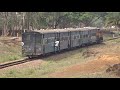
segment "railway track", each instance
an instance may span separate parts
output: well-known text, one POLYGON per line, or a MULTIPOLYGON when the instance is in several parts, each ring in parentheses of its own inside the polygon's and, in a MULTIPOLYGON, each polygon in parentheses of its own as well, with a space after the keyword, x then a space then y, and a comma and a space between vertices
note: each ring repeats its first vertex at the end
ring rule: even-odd
POLYGON ((25 59, 16 61, 10 62, 4 64, 0 64, 0 69, 1 69, 12 66, 24 63, 31 61, 33 61, 28 59, 28 58, 25 59))
MULTIPOLYGON (((4 64, 0 64, 0 69, 1 69, 12 66, 24 63, 32 61, 37 59, 33 59, 25 58, 26 59, 16 61, 10 62, 4 64)), ((103 40, 103 42, 105 42, 116 39, 120 38, 120 37, 115 37, 117 38, 106 39, 108 40, 103 40)))

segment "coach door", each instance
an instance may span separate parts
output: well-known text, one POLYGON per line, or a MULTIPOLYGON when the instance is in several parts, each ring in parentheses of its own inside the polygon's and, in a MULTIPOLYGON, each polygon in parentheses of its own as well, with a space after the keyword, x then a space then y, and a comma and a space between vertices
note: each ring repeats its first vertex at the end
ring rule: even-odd
POLYGON ((69 48, 69 32, 61 32, 60 35, 60 50, 67 49, 69 48))
POLYGON ((42 52, 47 53, 54 52, 54 47, 55 35, 54 33, 45 33, 44 36, 44 51, 42 52))
POLYGON ((38 33, 36 33, 35 36, 35 42, 34 51, 36 54, 37 55, 41 55, 43 53, 42 42, 42 34, 38 33))
POLYGON ((23 47, 24 51, 27 55, 31 55, 35 54, 35 33, 27 32, 28 33, 24 33, 22 37, 23 40, 21 41, 24 43, 23 47))

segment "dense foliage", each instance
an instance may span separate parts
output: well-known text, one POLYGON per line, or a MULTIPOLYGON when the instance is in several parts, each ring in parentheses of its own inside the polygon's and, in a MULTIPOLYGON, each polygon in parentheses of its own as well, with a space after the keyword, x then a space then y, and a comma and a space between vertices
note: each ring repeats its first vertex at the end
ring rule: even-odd
POLYGON ((2 31, 2 35, 6 36, 7 34, 8 36, 8 31, 21 30, 26 29, 30 30, 37 29, 56 28, 61 28, 78 27, 91 26, 100 27, 109 26, 116 25, 114 26, 120 27, 120 12, 0 12, 0 30, 2 31))

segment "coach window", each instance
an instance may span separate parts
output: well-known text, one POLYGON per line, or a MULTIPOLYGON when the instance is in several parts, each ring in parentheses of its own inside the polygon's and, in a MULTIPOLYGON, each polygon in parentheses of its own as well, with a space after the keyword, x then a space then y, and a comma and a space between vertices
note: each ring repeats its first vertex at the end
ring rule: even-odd
POLYGON ((44 44, 47 44, 48 40, 46 37, 44 40, 44 44))
POLYGON ((82 38, 82 35, 80 35, 80 38, 82 38))
POLYGON ((87 37, 88 37, 87 33, 86 36, 87 37))
POLYGON ((74 39, 76 39, 76 36, 74 36, 74 39))
POLYGON ((84 35, 81 35, 81 38, 84 38, 84 35))
POLYGON ((64 41, 68 40, 67 39, 67 37, 64 37, 64 41))
POLYGON ((82 35, 80 35, 80 38, 82 38, 82 35))
POLYGON ((36 41, 36 43, 40 43, 41 45, 41 36, 37 36, 36 41))
POLYGON ((62 41, 63 37, 62 38, 61 36, 60 41, 62 41))
POLYGON ((69 39, 68 38, 67 36, 65 37, 61 37, 61 41, 65 41, 69 39))
POLYGON ((55 38, 56 37, 51 37, 51 42, 54 42, 55 38))
POLYGON ((76 39, 78 39, 78 36, 76 36, 76 39))
POLYGON ((54 37, 51 37, 50 39, 49 37, 47 43, 51 43, 54 42, 54 37))
POLYGON ((88 31, 88 37, 90 37, 90 31, 88 31))
POLYGON ((30 39, 30 35, 28 35, 30 34, 26 35, 26 40, 29 41, 30 39))
POLYGON ((79 35, 76 35, 74 39, 79 39, 79 35))
POLYGON ((83 35, 83 38, 85 38, 85 35, 83 35))
POLYGON ((51 42, 51 38, 50 40, 48 37, 47 44, 51 42))
POLYGON ((94 36, 94 32, 92 32, 91 35, 94 36))
POLYGON ((62 41, 65 41, 65 37, 64 38, 63 36, 62 41))
POLYGON ((84 39, 86 36, 87 35, 84 35, 84 39))
POLYGON ((48 38, 47 43, 47 44, 51 42, 51 38, 48 38))
POLYGON ((74 35, 72 35, 71 38, 72 41, 74 39, 74 35))
POLYGON ((74 36, 74 39, 76 39, 76 36, 74 36))
POLYGON ((25 42, 25 43, 29 43, 33 41, 30 34, 26 34, 24 38, 25 42))

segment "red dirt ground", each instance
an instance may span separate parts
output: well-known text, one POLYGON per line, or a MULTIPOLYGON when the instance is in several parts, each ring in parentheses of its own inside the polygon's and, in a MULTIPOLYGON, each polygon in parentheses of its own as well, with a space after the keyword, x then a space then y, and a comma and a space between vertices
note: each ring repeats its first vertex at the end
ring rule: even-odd
POLYGON ((112 65, 116 63, 120 63, 120 56, 115 54, 107 54, 109 55, 104 55, 99 57, 95 60, 89 61, 86 63, 82 63, 75 65, 67 67, 61 72, 56 72, 49 75, 49 77, 63 77, 74 76, 75 75, 85 73, 83 74, 93 73, 101 71, 105 70, 103 71, 105 71, 107 67, 108 69, 108 65, 112 65))

